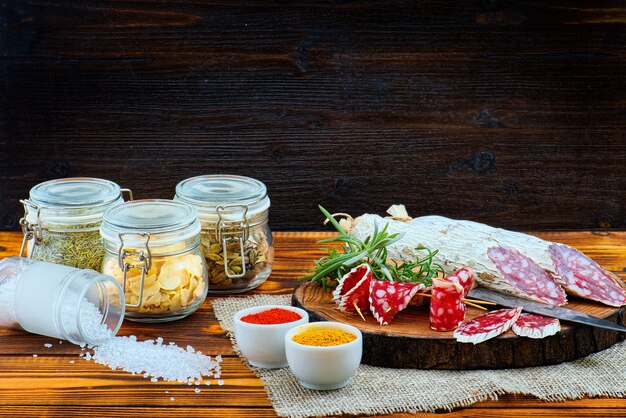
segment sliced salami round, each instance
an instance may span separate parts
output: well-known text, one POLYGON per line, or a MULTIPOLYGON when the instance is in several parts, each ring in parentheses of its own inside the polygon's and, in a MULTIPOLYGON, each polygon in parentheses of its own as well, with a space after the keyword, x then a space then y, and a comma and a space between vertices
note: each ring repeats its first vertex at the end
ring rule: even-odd
POLYGON ((406 308, 415 294, 424 288, 423 284, 419 284, 400 282, 390 282, 377 280, 373 279, 370 284, 369 301, 371 312, 380 325, 388 325, 396 314, 406 308))
POLYGON ((431 291, 432 297, 430 303, 430 328, 436 331, 450 331, 456 329, 461 322, 465 319, 466 310, 466 306, 462 299, 465 293, 464 289, 460 284, 443 280, 433 279, 431 291))
POLYGON ((496 310, 475 318, 458 326, 454 333, 454 336, 458 342, 477 344, 498 336, 509 330, 518 318, 523 308, 519 307, 512 309, 504 309, 496 310))
POLYGON ((364 263, 354 268, 340 279, 339 284, 333 292, 333 298, 338 305, 340 310, 346 312, 353 312, 358 311, 362 317, 362 312, 367 312, 369 309, 369 302, 370 284, 373 276, 369 264, 364 263))
MULTIPOLYGON (((559 306, 566 303, 566 294, 556 280, 546 271, 530 258, 511 247, 500 246, 488 248, 488 254, 489 258, 500 272, 502 276, 506 281, 505 285, 514 290, 514 294, 522 297, 551 305, 559 306)), ((503 288, 499 290, 505 291, 509 289, 503 288)))
POLYGON ((626 286, 620 278, 609 271, 604 269, 577 249, 561 244, 551 244, 548 250, 556 271, 563 283, 563 287, 570 293, 580 297, 597 301, 612 306, 618 307, 626 305, 626 286))
POLYGON ((556 334, 560 329, 560 321, 556 318, 552 318, 534 314, 526 313, 522 313, 511 327, 512 330, 516 335, 526 337, 537 339, 556 334))
POLYGON ((450 274, 442 279, 449 282, 456 283, 462 286, 464 292, 463 297, 467 296, 467 295, 473 286, 474 280, 474 276, 473 271, 466 267, 464 267, 450 274))

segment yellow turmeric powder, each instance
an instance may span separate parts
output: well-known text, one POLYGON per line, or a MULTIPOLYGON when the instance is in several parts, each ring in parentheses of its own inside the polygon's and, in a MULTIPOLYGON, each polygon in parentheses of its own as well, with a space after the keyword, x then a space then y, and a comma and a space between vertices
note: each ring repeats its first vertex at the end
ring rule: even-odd
POLYGON ((292 337, 292 340, 300 344, 311 346, 333 346, 345 344, 355 340, 356 336, 355 335, 341 330, 333 329, 312 329, 296 335, 292 337))

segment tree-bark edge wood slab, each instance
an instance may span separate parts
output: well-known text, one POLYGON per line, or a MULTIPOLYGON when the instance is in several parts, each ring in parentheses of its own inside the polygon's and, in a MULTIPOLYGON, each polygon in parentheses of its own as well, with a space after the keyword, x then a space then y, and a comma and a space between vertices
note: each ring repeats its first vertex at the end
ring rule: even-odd
MULTIPOLYGON (((308 311, 311 321, 338 321, 353 325, 360 329, 363 335, 363 363, 382 367, 428 369, 445 369, 458 370, 514 368, 555 364, 580 358, 605 349, 624 339, 626 334, 602 329, 562 322, 560 333, 541 339, 518 337, 510 331, 501 336, 476 345, 456 342, 451 332, 435 332, 430 329, 427 305, 418 308, 410 307, 396 316, 391 324, 383 327, 377 324, 372 315, 365 315, 365 322, 358 316, 339 311, 330 293, 323 293, 321 286, 313 285, 307 282, 299 285, 293 293, 291 304, 308 311)), ((570 297, 570 302, 565 306, 623 325, 626 321, 626 307, 618 308, 607 307, 597 303, 570 297)), ((467 319, 480 315, 485 311, 468 307, 467 319)))

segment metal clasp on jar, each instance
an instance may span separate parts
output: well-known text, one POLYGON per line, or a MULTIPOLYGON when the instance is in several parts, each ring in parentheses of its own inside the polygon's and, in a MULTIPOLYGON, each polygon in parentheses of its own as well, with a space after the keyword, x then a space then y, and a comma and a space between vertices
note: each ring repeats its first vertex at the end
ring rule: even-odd
POLYGON ((227 277, 231 278, 239 278, 244 277, 246 273, 246 269, 244 245, 249 236, 249 224, 247 216, 248 208, 246 205, 228 205, 226 206, 218 206, 216 209, 218 217, 218 221, 216 225, 217 235, 218 240, 222 245, 224 264, 224 271, 227 277), (239 242, 241 265, 241 273, 230 273, 229 268, 227 245, 228 240, 238 240, 239 242), (235 220, 225 220, 224 217, 226 211, 232 212, 236 208, 241 208, 243 215, 241 219, 235 220))
POLYGON ((152 265, 152 256, 149 247, 150 233, 119 233, 120 245, 118 252, 118 264, 123 273, 123 278, 122 287, 126 292, 127 273, 130 268, 141 268, 141 274, 139 290, 139 299, 137 304, 132 304, 126 303, 126 307, 140 307, 143 302, 143 295, 145 278, 152 265), (145 251, 140 249, 134 250, 126 249, 124 243, 124 235, 132 235, 140 237, 145 240, 143 244, 145 248, 145 251), (131 259, 130 263, 127 261, 127 257, 131 259))
MULTIPOLYGON (((20 251, 19 256, 23 258, 26 247, 26 244, 29 240, 34 239, 34 245, 40 245, 42 238, 42 232, 40 216, 41 212, 41 208, 39 206, 27 199, 20 200, 24 207, 24 217, 21 218, 19 222, 24 236, 23 239, 20 251), (29 208, 36 212, 36 223, 31 223, 27 220, 29 212, 29 208)), ((28 258, 32 258, 32 256, 34 251, 29 251, 28 258)))

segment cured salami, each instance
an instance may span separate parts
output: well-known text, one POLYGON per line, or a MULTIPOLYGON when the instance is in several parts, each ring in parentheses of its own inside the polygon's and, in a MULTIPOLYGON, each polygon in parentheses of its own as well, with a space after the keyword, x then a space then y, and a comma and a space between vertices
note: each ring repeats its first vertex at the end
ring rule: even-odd
POLYGON ((333 292, 333 298, 338 305, 340 310, 346 312, 352 312, 359 311, 360 315, 364 311, 369 310, 369 299, 370 283, 372 279, 372 272, 369 264, 364 263, 354 268, 343 276, 340 280, 338 285, 333 292))
POLYGON ((512 330, 516 335, 526 337, 538 339, 555 334, 560 330, 560 324, 559 319, 547 317, 540 315, 526 313, 522 313, 511 327, 512 330))
POLYGON ((396 314, 406 308, 409 303, 415 294, 424 288, 423 284, 419 284, 400 282, 391 282, 376 280, 371 280, 370 286, 369 299, 370 309, 373 315, 380 325, 388 325, 396 314))
POLYGON ((624 282, 617 276, 601 267, 578 250, 561 244, 551 244, 548 250, 552 259, 557 273, 565 288, 568 292, 577 296, 601 302, 608 305, 618 307, 626 304, 626 292, 624 282))
POLYGON ((524 298, 557 305, 565 303, 564 294, 552 289, 548 283, 557 283, 570 293, 581 297, 598 301, 611 306, 626 306, 626 285, 617 276, 603 268, 579 251, 563 244, 558 244, 526 234, 502 229, 471 221, 452 219, 440 216, 427 216, 411 219, 405 214, 396 213, 391 219, 372 214, 367 214, 345 221, 343 225, 350 234, 363 239, 372 233, 376 224, 379 229, 387 225, 389 233, 404 233, 403 237, 387 247, 389 258, 414 260, 424 255, 415 249, 421 244, 439 250, 433 261, 440 264, 449 272, 469 265, 474 272, 476 282, 486 288, 524 298), (527 258, 511 257, 520 260, 518 266, 527 263, 532 267, 535 276, 541 277, 546 290, 537 287, 538 294, 529 294, 515 286, 525 281, 519 273, 527 273, 522 269, 518 269, 507 278, 503 277, 502 270, 512 265, 505 263, 494 263, 488 254, 490 248, 513 248, 527 258), (538 267, 555 280, 546 280, 544 274, 539 272, 538 267))
POLYGON ((520 315, 522 307, 511 309, 504 309, 493 311, 481 316, 475 318, 458 326, 454 333, 454 336, 458 342, 477 344, 498 336, 509 330, 516 321, 520 315))
POLYGON ((513 287, 523 294, 525 298, 534 300, 551 305, 562 305, 566 303, 566 294, 554 278, 531 259, 515 249, 510 247, 499 246, 488 249, 488 256, 499 271, 502 277, 513 287))
POLYGON ((430 304, 430 325, 432 330, 439 331, 450 331, 456 329, 461 322, 465 319, 466 307, 462 299, 465 293, 463 287, 457 283, 443 280, 433 279, 431 291, 432 296, 430 304))
POLYGON ((474 281, 474 274, 468 267, 464 267, 450 274, 443 279, 448 282, 456 283, 462 286, 463 290, 463 297, 467 296, 468 292, 472 289, 474 281))

